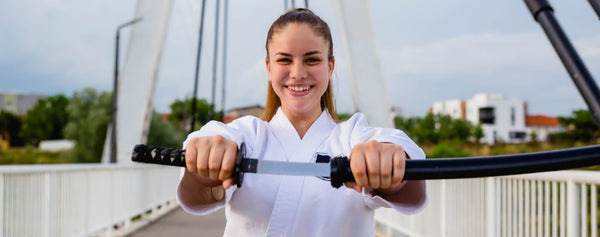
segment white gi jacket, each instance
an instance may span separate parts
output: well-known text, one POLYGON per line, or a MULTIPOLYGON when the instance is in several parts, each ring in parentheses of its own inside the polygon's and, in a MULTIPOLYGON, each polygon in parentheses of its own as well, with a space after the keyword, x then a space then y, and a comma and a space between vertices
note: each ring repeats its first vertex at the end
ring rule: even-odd
MULTIPOLYGON (((208 214, 225 206, 227 222, 224 235, 229 236, 374 236, 374 209, 381 207, 390 207, 407 214, 416 212, 424 206, 425 200, 419 206, 405 206, 389 202, 378 196, 373 196, 367 192, 359 193, 342 185, 339 189, 333 188, 328 180, 316 177, 293 176, 245 173, 242 188, 232 187, 227 190, 225 199, 220 202, 193 209, 184 203, 180 203, 186 211, 198 215, 208 214)), ((339 124, 335 123, 327 111, 323 112, 301 139, 291 123, 280 108, 269 123, 258 118, 249 116, 240 118, 229 124, 210 122, 197 131, 190 134, 184 143, 184 147, 191 138, 196 137, 219 135, 235 141, 239 144, 245 142, 247 150, 247 157, 269 160, 301 162, 315 162, 316 153, 324 153, 332 156, 349 155, 353 146, 371 140, 399 144, 412 159, 425 159, 424 153, 404 132, 394 129, 369 127, 363 114, 357 113, 348 120, 339 124)))

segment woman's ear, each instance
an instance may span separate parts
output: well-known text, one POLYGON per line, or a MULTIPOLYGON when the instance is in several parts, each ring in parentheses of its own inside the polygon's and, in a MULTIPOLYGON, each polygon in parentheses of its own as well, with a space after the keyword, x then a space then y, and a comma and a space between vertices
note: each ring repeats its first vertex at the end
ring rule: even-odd
POLYGON ((265 64, 267 72, 270 73, 270 68, 269 59, 267 58, 265 58, 265 64))
POLYGON ((335 59, 334 56, 331 60, 330 59, 328 63, 329 65, 329 78, 331 78, 335 65, 335 59))

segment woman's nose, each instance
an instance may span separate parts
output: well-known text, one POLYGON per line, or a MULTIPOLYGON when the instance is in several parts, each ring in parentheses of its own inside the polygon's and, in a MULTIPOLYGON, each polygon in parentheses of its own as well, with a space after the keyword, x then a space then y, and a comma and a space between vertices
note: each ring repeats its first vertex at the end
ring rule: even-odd
POLYGON ((307 76, 307 69, 305 65, 301 63, 293 63, 293 64, 290 71, 290 77, 293 79, 305 79, 307 76))

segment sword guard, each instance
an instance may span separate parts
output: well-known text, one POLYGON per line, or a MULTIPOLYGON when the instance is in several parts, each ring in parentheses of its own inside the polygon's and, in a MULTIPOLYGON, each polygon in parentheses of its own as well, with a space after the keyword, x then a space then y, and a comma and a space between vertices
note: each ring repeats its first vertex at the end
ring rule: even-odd
POLYGON ((344 156, 338 156, 334 157, 330 164, 331 166, 331 185, 336 188, 340 187, 346 182, 355 181, 355 179, 350 168, 350 162, 348 158, 344 156))
POLYGON ((234 170, 234 172, 232 175, 236 184, 238 188, 241 188, 243 180, 244 173, 242 170, 243 165, 242 162, 244 159, 246 155, 246 149, 245 144, 243 141, 240 145, 237 156, 236 163, 234 170))

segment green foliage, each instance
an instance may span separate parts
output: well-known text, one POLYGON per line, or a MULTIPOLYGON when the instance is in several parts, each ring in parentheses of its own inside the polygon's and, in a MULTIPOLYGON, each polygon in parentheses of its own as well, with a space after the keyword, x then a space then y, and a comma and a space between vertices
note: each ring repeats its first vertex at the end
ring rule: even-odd
POLYGON ((27 115, 24 121, 24 126, 21 134, 25 139, 26 143, 37 146, 41 140, 54 139, 63 139, 63 130, 67 123, 68 119, 68 113, 66 109, 69 103, 69 99, 63 95, 56 95, 45 99, 39 99, 32 109, 27 112, 27 115))
POLYGON ((484 136, 485 135, 483 130, 481 124, 477 124, 476 126, 472 127, 472 135, 476 143, 479 143, 484 136))
POLYGON ((453 132, 449 137, 456 140, 463 141, 467 141, 472 135, 473 127, 471 123, 464 120, 459 119, 456 119, 452 120, 450 128, 451 128, 453 132))
MULTIPOLYGON (((170 105, 171 113, 168 119, 171 123, 177 127, 181 127, 185 125, 184 123, 190 122, 189 118, 191 117, 193 105, 193 99, 188 99, 184 101, 178 99, 170 105)), ((196 128, 198 128, 206 123, 211 120, 211 106, 204 98, 196 101, 196 118, 198 123, 196 128)), ((222 117, 222 114, 216 114, 213 118, 222 117)))
POLYGON ((567 131, 553 134, 549 135, 549 140, 556 142, 560 142, 570 144, 574 144, 578 142, 587 143, 593 143, 600 138, 600 134, 599 127, 592 115, 588 110, 577 110, 572 112, 572 117, 559 117, 558 119, 561 125, 568 129, 567 131))
POLYGON ((337 113, 338 121, 345 121, 349 119, 350 117, 351 119, 352 114, 348 113, 339 113, 338 115, 337 113))
POLYGON ((75 161, 80 162, 99 162, 101 158, 103 147, 108 125, 111 117, 111 94, 107 92, 97 92, 91 88, 87 88, 75 93, 67 107, 67 111, 69 115, 69 120, 64 130, 65 138, 74 140, 76 144, 72 152, 75 161))
POLYGON ((25 143, 20 135, 20 133, 22 126, 22 122, 20 118, 14 114, 10 112, 6 111, 0 111, 0 135, 4 135, 4 136, 8 135, 9 141, 10 146, 21 146, 25 143))
POLYGON ((175 126, 173 124, 163 121, 161 117, 158 113, 154 112, 151 119, 150 128, 147 141, 147 144, 150 145, 175 148, 180 148, 185 137, 182 132, 176 130, 175 126))
POLYGON ((444 143, 436 145, 436 146, 431 153, 426 156, 429 158, 440 158, 461 157, 468 157, 472 155, 468 152, 467 152, 462 149, 461 148, 460 144, 453 144, 444 143))
POLYGON ((11 149, 7 151, 0 151, 0 165, 6 165, 29 164, 48 164, 67 163, 71 162, 70 157, 70 151, 52 152, 42 151, 38 149, 28 147, 23 149, 11 149))
POLYGON ((483 137, 483 132, 480 126, 473 126, 470 122, 459 119, 452 119, 449 115, 433 114, 428 114, 423 118, 410 118, 406 119, 399 117, 394 118, 395 127, 404 131, 414 140, 419 143, 424 143, 437 144, 444 141, 458 141, 465 142, 472 138, 477 140, 483 137))

